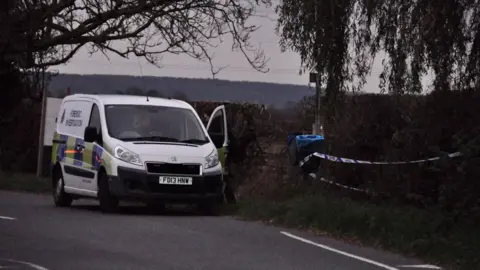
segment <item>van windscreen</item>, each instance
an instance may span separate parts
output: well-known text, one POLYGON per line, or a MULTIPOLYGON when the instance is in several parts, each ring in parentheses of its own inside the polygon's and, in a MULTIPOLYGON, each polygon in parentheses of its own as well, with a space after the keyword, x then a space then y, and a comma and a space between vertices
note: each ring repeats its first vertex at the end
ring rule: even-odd
POLYGON ((203 144, 208 143, 208 139, 203 130, 201 124, 193 112, 187 109, 161 106, 141 105, 125 105, 105 105, 105 112, 108 132, 110 136, 123 141, 151 141, 174 142, 181 142, 197 144, 203 144))

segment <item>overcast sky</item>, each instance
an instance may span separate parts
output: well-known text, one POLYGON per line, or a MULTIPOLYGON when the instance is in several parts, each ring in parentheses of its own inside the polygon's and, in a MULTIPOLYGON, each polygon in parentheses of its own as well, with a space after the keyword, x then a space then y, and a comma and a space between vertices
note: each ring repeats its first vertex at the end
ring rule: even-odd
MULTIPOLYGON (((277 17, 273 10, 262 9, 258 12, 264 16, 268 15, 269 18, 261 17, 253 18, 251 22, 262 27, 252 35, 252 43, 260 45, 270 59, 268 65, 270 71, 265 74, 254 70, 240 53, 232 52, 230 44, 226 43, 215 49, 215 57, 214 62, 218 67, 229 66, 217 75, 217 79, 223 79, 239 81, 256 81, 293 84, 308 85, 308 75, 299 75, 300 56, 293 52, 282 53, 278 44, 279 39, 274 30, 277 17)), ((133 56, 128 60, 112 54, 108 60, 103 54, 96 54, 89 56, 87 50, 81 50, 68 64, 55 67, 62 73, 95 74, 111 74, 132 75, 159 76, 205 78, 212 78, 208 64, 190 58, 186 56, 164 55, 161 63, 163 67, 159 68, 149 64, 142 59, 138 60, 133 56)), ((371 73, 364 88, 365 92, 379 92, 378 86, 379 82, 378 75, 382 71, 381 58, 377 57, 371 73)))

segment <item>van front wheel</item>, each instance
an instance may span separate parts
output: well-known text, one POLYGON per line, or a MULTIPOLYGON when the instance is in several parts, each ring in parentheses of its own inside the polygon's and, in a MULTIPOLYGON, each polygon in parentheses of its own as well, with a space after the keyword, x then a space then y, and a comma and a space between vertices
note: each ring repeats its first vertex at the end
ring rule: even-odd
POLYGON ((119 202, 117 198, 112 194, 111 194, 110 190, 108 177, 105 173, 101 173, 99 176, 98 191, 98 195, 100 206, 101 211, 105 213, 114 213, 118 211, 119 206, 119 202))
POLYGON ((64 188, 64 184, 63 175, 60 168, 59 170, 59 168, 54 171, 53 180, 53 197, 55 206, 60 207, 67 207, 71 205, 73 200, 71 196, 65 192, 64 188))

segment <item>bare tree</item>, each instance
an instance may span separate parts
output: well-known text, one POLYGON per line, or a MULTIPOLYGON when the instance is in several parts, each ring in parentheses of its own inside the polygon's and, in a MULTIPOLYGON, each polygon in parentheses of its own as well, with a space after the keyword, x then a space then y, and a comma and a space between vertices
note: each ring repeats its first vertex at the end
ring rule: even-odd
POLYGON ((160 66, 160 55, 165 53, 186 54, 194 58, 209 62, 212 67, 212 73, 216 74, 212 61, 213 54, 208 51, 209 47, 216 47, 214 40, 222 41, 226 37, 230 37, 234 43, 232 49, 242 52, 252 67, 259 71, 267 72, 265 54, 250 43, 250 36, 258 27, 247 22, 250 17, 255 14, 255 10, 258 5, 270 5, 270 0, 16 0, 3 0, 1 4, 0 19, 0 54, 3 59, 17 63, 21 68, 44 67, 65 63, 69 60, 84 46, 88 46, 90 52, 113 53, 126 58, 131 55, 143 57, 151 63, 160 66), (114 44, 115 41, 121 41, 122 45, 114 44), (40 62, 39 54, 44 55, 40 62))

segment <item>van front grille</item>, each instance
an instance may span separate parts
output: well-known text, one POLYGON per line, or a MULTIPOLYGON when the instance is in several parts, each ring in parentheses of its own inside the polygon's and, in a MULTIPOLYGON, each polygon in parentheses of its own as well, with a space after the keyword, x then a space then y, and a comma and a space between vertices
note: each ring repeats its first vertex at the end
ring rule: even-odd
POLYGON ((180 175, 200 175, 200 173, 201 169, 199 164, 182 164, 162 163, 146 163, 147 172, 150 173, 157 174, 180 175))

